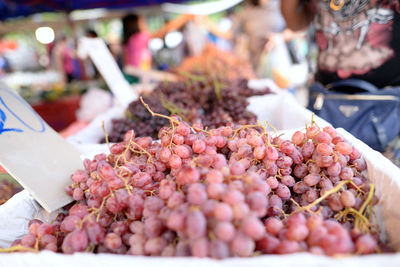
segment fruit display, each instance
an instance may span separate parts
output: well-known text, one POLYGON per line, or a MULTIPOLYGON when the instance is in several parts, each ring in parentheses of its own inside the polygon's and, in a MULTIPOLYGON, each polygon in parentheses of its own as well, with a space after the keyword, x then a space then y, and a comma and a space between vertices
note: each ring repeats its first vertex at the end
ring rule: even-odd
POLYGON ((100 154, 84 161, 84 168, 71 175, 72 184, 66 189, 75 202, 63 208, 52 223, 44 223, 37 220, 30 221, 28 234, 15 241, 11 247, 0 251, 33 251, 48 250, 65 253, 85 252, 156 256, 189 256, 222 259, 230 257, 248 257, 264 254, 285 254, 299 252, 308 252, 319 255, 368 254, 380 251, 384 248, 379 239, 379 233, 374 214, 374 207, 378 200, 375 196, 375 186, 365 177, 366 164, 358 150, 345 141, 332 127, 319 128, 314 122, 303 131, 296 131, 290 141, 267 131, 267 126, 261 124, 237 126, 231 123, 216 129, 207 130, 198 124, 191 126, 176 115, 170 116, 155 113, 145 104, 151 115, 168 120, 171 124, 160 129, 157 141, 151 137, 137 137, 134 131, 127 131, 122 142, 111 145, 109 154, 100 154))
MULTIPOLYGON (((255 95, 263 95, 271 92, 269 89, 259 90, 250 89, 247 85, 248 81, 246 79, 234 80, 228 80, 211 76, 196 75, 192 73, 184 73, 180 82, 164 82, 159 84, 154 90, 144 97, 146 101, 154 112, 160 113, 164 115, 177 115, 192 123, 199 123, 208 128, 216 128, 231 122, 242 124, 252 124, 256 122, 256 115, 246 110, 249 103, 247 97, 255 95)), ((125 118, 113 120, 109 138, 110 142, 118 142, 122 141, 124 134, 129 130, 134 129, 136 136, 140 137, 147 136, 156 137, 159 130, 164 126, 170 124, 166 118, 152 117, 139 100, 130 103, 125 113, 125 118)), ((101 142, 105 142, 104 138, 101 142)))
POLYGON ((233 53, 219 49, 214 45, 208 44, 200 55, 185 58, 175 71, 176 73, 185 72, 192 72, 201 73, 207 75, 212 75, 215 73, 219 73, 223 77, 227 79, 234 80, 242 78, 250 79, 255 78, 255 74, 251 65, 248 60, 238 59, 233 53))

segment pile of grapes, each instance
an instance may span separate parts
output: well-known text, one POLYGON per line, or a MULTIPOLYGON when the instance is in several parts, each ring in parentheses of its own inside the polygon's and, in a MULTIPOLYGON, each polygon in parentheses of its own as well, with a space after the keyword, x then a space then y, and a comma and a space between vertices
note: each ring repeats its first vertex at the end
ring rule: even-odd
MULTIPOLYGON (((256 115, 246 110, 248 104, 247 97, 255 95, 263 95, 271 92, 269 89, 259 90, 250 89, 247 85, 248 80, 236 80, 232 81, 214 77, 197 75, 187 73, 182 75, 182 81, 176 82, 160 83, 145 99, 153 111, 159 113, 166 115, 178 115, 191 123, 195 123, 199 122, 206 127, 211 128, 216 128, 224 125, 228 122, 232 122, 240 124, 252 124, 256 122, 256 115)), ((112 129, 109 135, 109 142, 120 142, 127 131, 133 129, 138 137, 149 136, 156 138, 159 130, 164 126, 169 124, 168 119, 157 117, 152 117, 150 113, 145 109, 139 100, 131 103, 126 110, 125 118, 121 119, 114 119, 112 122, 112 129)), ((101 142, 105 143, 105 138, 101 142)))
MULTIPOLYGON (((29 251, 48 250, 66 253, 85 252, 156 256, 190 256, 223 259, 229 257, 248 257, 261 254, 285 254, 305 251, 321 255, 354 254, 370 254, 380 250, 379 231, 374 221, 373 207, 377 202, 374 187, 363 174, 366 164, 358 151, 339 136, 333 127, 318 128, 314 123, 303 132, 295 132, 291 140, 285 140, 266 131, 266 127, 260 124, 236 127, 229 125, 207 131, 199 125, 191 127, 177 116, 170 116, 170 127, 164 127, 158 132, 159 142, 149 137, 136 137, 134 131, 127 132, 122 142, 110 146, 110 155, 98 154, 93 160, 85 159, 83 170, 77 170, 71 177, 73 183, 66 191, 77 202, 63 209, 51 225, 34 219, 29 226, 29 233, 4 251, 29 251)), ((151 113, 156 116, 167 117, 163 115, 151 113)))
POLYGON ((22 188, 19 184, 11 182, 5 179, 4 179, 0 181, 0 205, 4 203, 14 195, 22 190, 22 188))

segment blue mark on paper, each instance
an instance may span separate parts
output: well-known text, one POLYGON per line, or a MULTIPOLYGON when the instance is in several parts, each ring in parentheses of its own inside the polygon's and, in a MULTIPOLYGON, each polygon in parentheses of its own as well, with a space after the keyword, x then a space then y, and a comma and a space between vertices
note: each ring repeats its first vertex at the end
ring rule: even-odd
POLYGON ((29 104, 28 104, 22 99, 13 93, 8 90, 2 90, 8 93, 26 107, 37 120, 40 124, 40 129, 36 129, 30 125, 17 115, 5 102, 1 96, 0 97, 0 104, 3 106, 0 106, 0 135, 5 132, 24 132, 24 130, 20 128, 5 128, 5 124, 6 122, 7 116, 3 109, 3 107, 15 118, 24 126, 28 129, 34 132, 44 132, 46 129, 45 125, 43 121, 39 115, 33 110, 29 104))

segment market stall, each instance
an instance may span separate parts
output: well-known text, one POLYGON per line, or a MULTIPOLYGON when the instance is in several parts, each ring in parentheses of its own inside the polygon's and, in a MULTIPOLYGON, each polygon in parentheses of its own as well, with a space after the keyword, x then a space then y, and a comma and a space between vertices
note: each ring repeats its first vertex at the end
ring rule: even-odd
MULTIPOLYGON (((399 211, 397 207, 400 196, 400 169, 383 156, 341 128, 336 128, 300 105, 290 90, 280 88, 270 79, 256 79, 249 62, 240 60, 231 53, 210 46, 200 55, 185 60, 182 65, 168 72, 148 71, 135 67, 124 69, 133 74, 146 77, 146 84, 129 85, 102 39, 85 37, 80 41, 112 93, 100 89, 84 94, 70 94, 73 90, 59 90, 59 98, 45 104, 33 101, 29 104, 24 101, 44 96, 43 91, 20 88, 20 96, 0 82, 0 163, 25 189, 0 203, 0 266, 55 266, 119 265, 234 266, 315 266, 362 265, 379 266, 400 263, 399 211), (62 130, 77 117, 88 118, 86 127, 64 139, 54 130, 62 130), (61 112, 63 121, 57 120, 61 112)), ((5 14, 3 18, 34 13, 39 9, 47 11, 92 8, 96 1, 86 1, 72 5, 57 1, 35 6, 27 0, 26 5, 5 14)), ((104 2, 97 7, 125 8, 139 3, 134 1, 104 2)), ((11 195, 20 190, 4 182, 11 195)), ((45 90, 51 99, 58 90, 45 90)), ((146 1, 151 4, 161 1, 146 1)))

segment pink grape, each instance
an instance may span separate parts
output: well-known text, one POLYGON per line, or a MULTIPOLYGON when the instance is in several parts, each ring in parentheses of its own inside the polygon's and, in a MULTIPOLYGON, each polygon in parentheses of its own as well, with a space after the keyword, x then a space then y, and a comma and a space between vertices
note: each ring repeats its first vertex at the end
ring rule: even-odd
POLYGON ((265 220, 265 225, 267 232, 273 235, 277 235, 282 229, 283 228, 283 224, 282 221, 277 218, 273 217, 270 217, 265 220))
POLYGON ((309 174, 303 178, 305 179, 303 180, 305 185, 309 186, 313 186, 319 183, 319 182, 321 178, 322 177, 318 174, 309 174))
POLYGON ((292 143, 299 146, 304 142, 306 137, 305 134, 300 131, 296 131, 293 135, 291 141, 292 139, 292 143))
POLYGON ((367 234, 360 236, 356 241, 355 245, 356 249, 356 252, 360 254, 367 254, 374 253, 377 247, 377 243, 375 239, 370 235, 368 234, 367 234))
POLYGON ((340 199, 342 203, 345 207, 354 207, 356 203, 356 199, 354 195, 351 191, 347 190, 346 190, 342 192, 341 191, 340 199))
POLYGON ((290 240, 299 242, 305 240, 307 237, 309 233, 309 231, 306 225, 302 224, 298 224, 300 225, 291 225, 289 226, 287 231, 286 234, 287 239, 290 240))
POLYGON ((336 145, 336 150, 343 155, 349 155, 351 154, 353 150, 351 145, 345 142, 338 142, 336 145))
POLYGON ((247 235, 249 237, 254 240, 258 240, 262 238, 265 234, 266 230, 265 231, 265 227, 261 221, 256 217, 248 217, 243 220, 242 225, 242 229, 243 233, 247 235))
POLYGON ((216 236, 218 239, 226 242, 230 242, 233 238, 235 234, 235 227, 229 222, 218 222, 216 226, 214 231, 216 236))
POLYGON ((231 243, 230 242, 232 252, 238 256, 243 257, 248 257, 252 255, 254 251, 255 247, 255 245, 254 241, 250 238, 240 233, 237 233, 231 243))
POLYGON ((277 195, 284 200, 286 200, 290 199, 291 194, 289 189, 286 185, 280 184, 279 184, 278 188, 276 190, 277 195))
POLYGON ((219 221, 231 221, 233 217, 233 212, 231 206, 225 203, 218 203, 215 207, 214 214, 215 218, 219 221))

